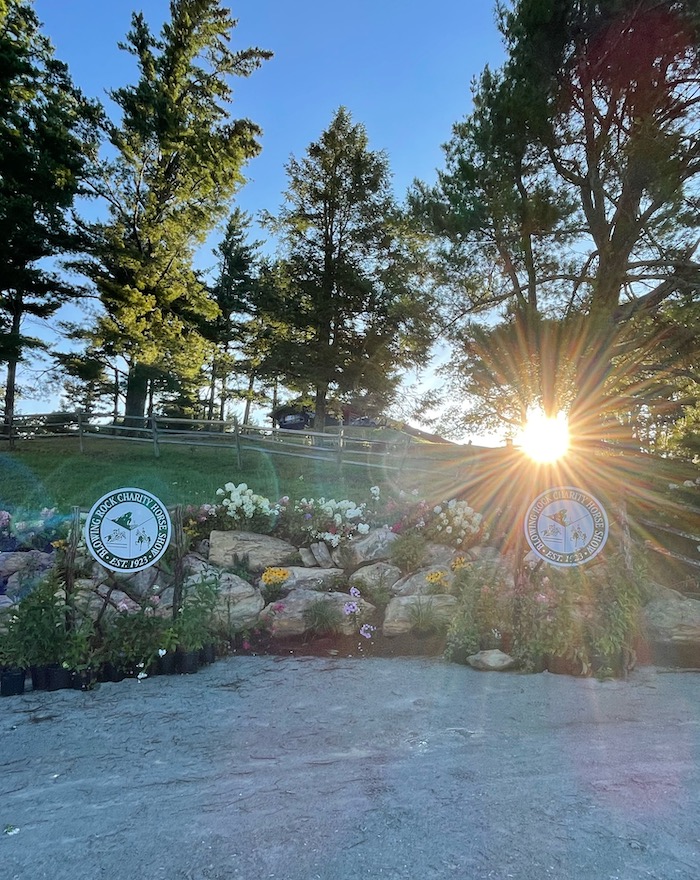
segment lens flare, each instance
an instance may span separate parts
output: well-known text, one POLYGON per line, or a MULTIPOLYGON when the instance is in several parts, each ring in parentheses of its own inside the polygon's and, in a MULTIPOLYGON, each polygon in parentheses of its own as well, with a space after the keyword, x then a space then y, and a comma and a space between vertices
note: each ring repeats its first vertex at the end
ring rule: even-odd
POLYGON ((518 443, 524 452, 537 463, 551 463, 561 458, 567 451, 569 447, 569 437, 568 422, 565 414, 561 412, 555 417, 547 417, 541 409, 529 409, 526 422, 518 443))

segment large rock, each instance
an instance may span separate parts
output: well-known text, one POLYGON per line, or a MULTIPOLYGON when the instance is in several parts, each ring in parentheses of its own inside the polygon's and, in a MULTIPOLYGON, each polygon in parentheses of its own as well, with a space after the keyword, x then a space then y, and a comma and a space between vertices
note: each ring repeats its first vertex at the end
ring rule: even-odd
POLYGON ((284 598, 267 606, 260 618, 266 621, 275 637, 300 636, 309 629, 303 613, 313 604, 320 601, 331 603, 340 613, 339 631, 346 635, 351 635, 357 631, 359 623, 371 615, 375 607, 361 599, 354 600, 346 593, 333 592, 321 593, 311 590, 298 589, 291 592, 284 598), (357 601, 358 612, 354 614, 344 614, 344 607, 349 601, 357 601))
POLYGON ((436 622, 446 626, 451 620, 458 602, 456 597, 445 595, 424 596, 414 595, 394 597, 387 606, 382 631, 385 636, 392 636, 404 634, 412 631, 415 627, 420 610, 429 605, 430 612, 435 614, 436 622))
MULTIPOLYGON (((342 569, 336 568, 309 568, 298 566, 284 566, 285 570, 289 572, 289 576, 282 586, 285 591, 289 591, 298 589, 320 591, 328 590, 338 586, 343 580, 344 573, 342 569)), ((262 590, 263 584, 261 579, 257 584, 262 590)))
POLYGON ((497 649, 481 651, 467 658, 467 663, 475 669, 485 671, 503 671, 511 669, 516 666, 516 661, 509 655, 497 649))
POLYGON ((662 643, 690 643, 700 648, 700 600, 687 598, 675 591, 666 589, 662 594, 648 603, 645 607, 643 613, 643 620, 648 638, 651 642, 662 643))
POLYGON ((28 551, 16 551, 0 553, 0 578, 6 578, 17 572, 30 571, 45 571, 53 566, 53 554, 49 553, 45 553, 38 550, 30 550, 28 551))
POLYGON ((361 590, 364 585, 371 590, 382 588, 390 589, 397 581, 401 579, 401 570, 396 566, 383 561, 370 564, 362 567, 353 572, 349 579, 350 584, 361 590))
POLYGON ((434 593, 436 585, 428 581, 428 575, 440 573, 446 588, 450 586, 454 580, 454 574, 451 569, 442 565, 434 565, 429 568, 421 569, 420 571, 409 574, 397 581, 392 587, 391 592, 396 596, 425 595, 434 593))
POLYGON ((367 535, 354 537, 333 552, 333 557, 335 564, 346 569, 353 569, 371 562, 389 559, 392 545, 398 536, 387 527, 370 530, 367 535))
POLYGON ((275 537, 240 531, 212 531, 210 536, 209 563, 225 568, 232 568, 235 564, 235 557, 242 558, 247 556, 248 566, 252 569, 260 569, 283 566, 298 558, 297 549, 291 544, 275 537))

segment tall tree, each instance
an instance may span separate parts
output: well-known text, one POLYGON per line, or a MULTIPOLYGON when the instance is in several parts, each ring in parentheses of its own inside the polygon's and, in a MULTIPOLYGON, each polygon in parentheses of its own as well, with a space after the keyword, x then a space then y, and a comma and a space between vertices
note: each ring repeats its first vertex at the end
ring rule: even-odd
POLYGON ((137 84, 110 93, 122 113, 119 123, 105 122, 105 133, 116 154, 93 183, 94 192, 107 201, 109 220, 91 226, 93 258, 81 267, 98 289, 106 312, 99 325, 97 342, 112 341, 129 363, 125 410, 127 422, 138 423, 144 414, 150 376, 159 371, 191 380, 201 368, 207 350, 198 325, 203 318, 213 318, 217 310, 192 265, 193 253, 226 212, 232 197, 244 180, 241 169, 259 150, 260 128, 248 120, 232 120, 227 109, 232 96, 231 77, 250 75, 271 53, 255 48, 234 52, 228 46, 235 22, 219 0, 170 0, 170 20, 156 39, 140 13, 134 15, 124 48, 136 57, 140 74, 137 84))
MULTIPOLYGON (((700 72, 697 49, 697 3, 650 0, 602 0, 592 3, 556 0, 521 0, 500 9, 500 20, 510 57, 498 75, 484 74, 475 93, 475 112, 456 129, 447 150, 448 166, 436 191, 418 190, 414 199, 435 230, 459 243, 447 249, 454 261, 470 245, 483 255, 495 222, 505 219, 500 231, 514 229, 513 237, 500 236, 489 272, 472 259, 460 264, 471 283, 464 305, 472 315, 494 305, 517 342, 514 358, 541 364, 538 379, 540 401, 548 408, 565 406, 578 435, 601 436, 606 416, 614 416, 629 403, 630 371, 638 368, 639 376, 651 369, 650 353, 661 351, 653 340, 669 304, 697 298, 700 273, 695 257, 697 242, 697 176, 700 169, 700 72), (503 175, 497 189, 484 187, 484 172, 496 166, 503 175), (550 378, 567 375, 554 394, 550 378), (472 211, 478 192, 483 198, 478 212, 472 211), (551 348, 543 358, 542 333, 551 348)), ((486 330, 486 344, 466 342, 467 360, 489 364, 496 382, 500 371, 486 330)), ((657 378, 671 367, 666 357, 653 365, 657 378)), ((665 320, 665 339, 675 329, 665 320)))
POLYGON ((26 350, 45 347, 41 341, 23 333, 24 318, 49 319, 67 298, 77 293, 49 269, 44 261, 77 249, 79 244, 68 213, 81 186, 81 179, 96 148, 96 109, 74 88, 65 65, 58 61, 48 40, 40 33, 40 26, 31 4, 25 0, 12 0, 0 4, 0 262, 3 268, 0 284, 0 361, 7 364, 4 404, 4 427, 10 437, 15 408, 17 366, 26 350))
POLYGON ((267 217, 271 230, 281 233, 286 251, 278 269, 280 337, 275 346, 283 379, 295 388, 313 387, 315 402, 315 427, 321 430, 325 422, 327 398, 331 388, 341 394, 365 391, 381 392, 389 400, 399 380, 400 369, 427 358, 429 323, 425 294, 420 284, 420 263, 409 226, 404 222, 390 193, 390 170, 384 153, 369 150, 365 127, 354 123, 346 109, 340 108, 319 140, 309 146, 303 159, 292 158, 286 168, 289 182, 285 202, 276 217, 267 217))

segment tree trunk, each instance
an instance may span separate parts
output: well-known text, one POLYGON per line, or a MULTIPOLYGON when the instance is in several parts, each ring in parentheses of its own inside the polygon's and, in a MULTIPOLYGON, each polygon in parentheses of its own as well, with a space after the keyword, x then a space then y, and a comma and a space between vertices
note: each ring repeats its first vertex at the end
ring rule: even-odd
POLYGON ((328 383, 324 382, 316 386, 315 405, 314 430, 320 432, 324 432, 326 417, 326 401, 328 390, 328 383))
POLYGON ((145 423, 144 419, 148 388, 148 378, 147 371, 138 364, 132 364, 128 371, 124 423, 126 427, 137 428, 143 428, 145 423))
POLYGON ((216 369, 217 367, 216 358, 215 355, 212 359, 211 372, 211 379, 209 389, 209 397, 207 407, 207 414, 206 416, 207 420, 212 421, 214 414, 215 393, 216 385, 216 369))
POLYGON ((255 373, 251 372, 249 379, 243 420, 243 424, 249 424, 250 412, 252 404, 252 398, 254 387, 255 373))
POLYGON ((13 313, 10 332, 11 338, 17 344, 11 346, 7 362, 6 388, 5 392, 4 433, 8 438, 10 450, 15 448, 13 428, 16 392, 16 375, 19 358, 19 339, 21 327, 21 316, 18 308, 13 313))
POLYGON ((13 427, 16 389, 16 382, 17 358, 13 357, 7 362, 6 388, 4 405, 5 409, 4 416, 4 425, 3 432, 9 439, 9 448, 14 449, 14 445, 13 427))

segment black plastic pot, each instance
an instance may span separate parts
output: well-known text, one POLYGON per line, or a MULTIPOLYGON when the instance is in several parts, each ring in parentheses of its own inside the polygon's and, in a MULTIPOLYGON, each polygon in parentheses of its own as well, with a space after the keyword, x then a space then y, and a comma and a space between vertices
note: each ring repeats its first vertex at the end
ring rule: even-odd
POLYGON ((0 672, 0 696, 14 696, 24 694, 25 676, 25 669, 11 669, 0 672))
POLYGON ((192 674, 198 672, 200 664, 199 657, 199 650, 186 652, 180 652, 177 654, 178 662, 178 670, 180 674, 192 674))
POLYGON ((47 691, 53 691, 71 688, 71 670, 65 668, 61 666, 57 665, 49 667, 48 672, 48 682, 47 691))
POLYGON ((212 642, 203 646, 199 653, 200 664, 205 665, 214 663, 216 659, 216 647, 212 642))
POLYGON ((48 671, 49 667, 46 664, 41 666, 31 666, 30 669, 32 685, 32 690, 44 690, 48 689, 48 671))

